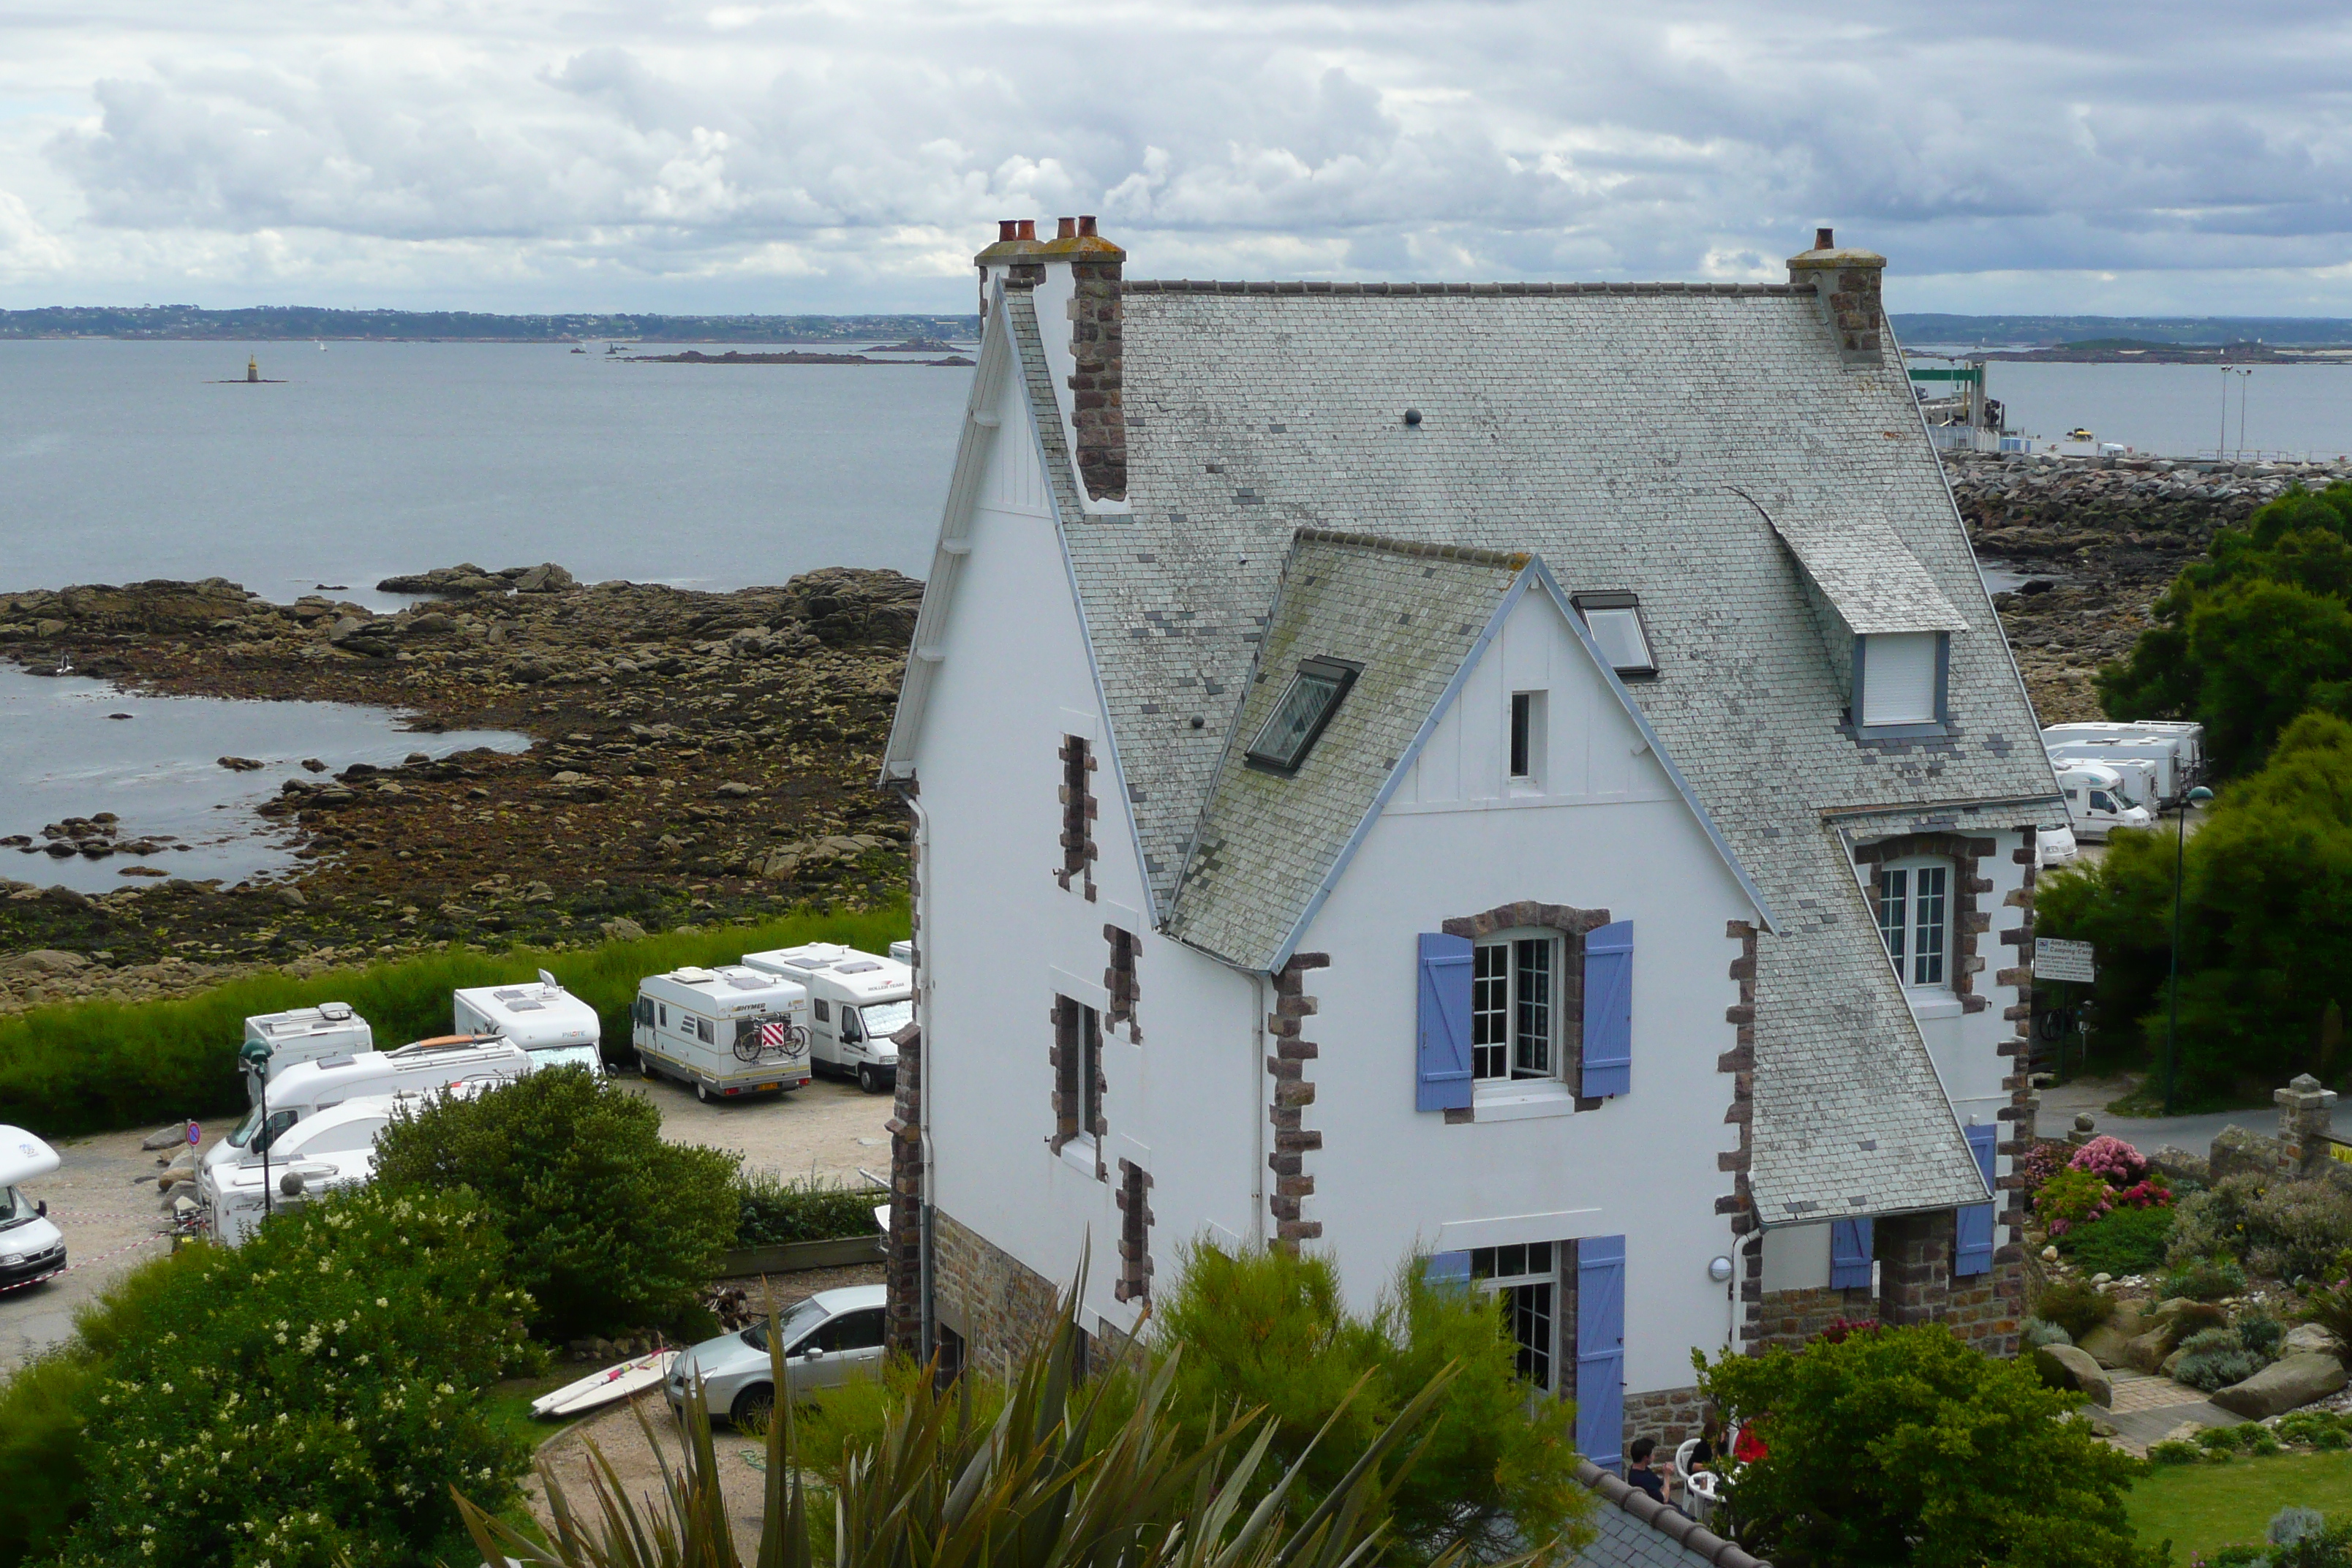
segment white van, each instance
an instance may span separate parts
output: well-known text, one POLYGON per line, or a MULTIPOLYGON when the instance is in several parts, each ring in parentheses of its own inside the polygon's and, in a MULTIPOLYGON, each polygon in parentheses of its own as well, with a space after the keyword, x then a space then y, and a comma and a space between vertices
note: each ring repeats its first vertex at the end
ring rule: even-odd
POLYGON ((890 1037, 913 1021, 912 971, 905 963, 831 943, 813 943, 793 948, 744 954, 743 963, 805 984, 810 996, 813 1063, 830 1071, 855 1077, 865 1090, 877 1093, 896 1082, 898 1049, 890 1037))
POLYGON ((541 1067, 580 1065, 594 1075, 603 1076, 600 1020, 594 1007, 564 990, 547 971, 541 970, 536 984, 457 990, 453 995, 453 1032, 459 1035, 499 1035, 530 1050, 541 1067))
POLYGON ((2057 768, 2082 762, 2114 767, 2133 760, 2149 763, 2155 771, 2155 800, 2148 804, 2152 812, 2180 798, 2186 793, 2191 775, 2182 763, 2180 743, 2172 738, 2145 734, 2092 741, 2045 741, 2045 749, 2057 768))
POLYGON ((2202 775, 2202 724, 2195 721, 2143 720, 2124 721, 2111 721, 2066 722, 2044 727, 2041 732, 2045 745, 2085 742, 2111 741, 2134 736, 2158 736, 2174 743, 2181 768, 2192 782, 2202 775))
POLYGON ((252 1140, 238 1160, 210 1164, 199 1171, 196 1196, 209 1216, 214 1236, 226 1245, 239 1245, 276 1208, 331 1191, 366 1184, 373 1174, 375 1142, 400 1104, 426 1102, 421 1095, 362 1097, 321 1110, 284 1130, 264 1151, 252 1140))
POLYGON ((2091 763, 2054 763, 2058 785, 2064 798, 2074 837, 2081 841, 2104 842, 2115 827, 2148 827, 2155 819, 2147 808, 2130 805, 2124 797, 2122 777, 2115 769, 2091 763))
POLYGON ((753 968, 732 966, 714 970, 690 966, 644 979, 633 1009, 632 1038, 642 1071, 648 1077, 667 1076, 691 1086, 701 1100, 798 1089, 810 1079, 809 996, 804 986, 753 968))
POLYGON ((261 1083, 293 1066, 328 1057, 373 1050, 372 1026, 346 1003, 326 1002, 316 1006, 246 1017, 244 1039, 249 1054, 240 1054, 245 1066, 249 1103, 257 1101, 261 1083), (248 1051, 257 1042, 267 1054, 248 1051))
POLYGON ((504 1083, 530 1073, 537 1063, 531 1054, 511 1042, 497 1037, 449 1037, 418 1042, 390 1052, 367 1052, 330 1058, 292 1067, 268 1083, 267 1125, 258 1103, 241 1123, 200 1157, 199 1184, 204 1167, 237 1163, 268 1146, 306 1118, 358 1099, 437 1090, 460 1085, 504 1083))
POLYGON ((2070 826, 2063 824, 2054 826, 2045 826, 2036 828, 2037 867, 2043 869, 2062 868, 2074 863, 2080 857, 2079 846, 2070 826))
POLYGON ((16 1184, 55 1172, 60 1158, 46 1142, 18 1127, 0 1124, 0 1286, 26 1285, 62 1272, 68 1263, 63 1234, 48 1220, 47 1204, 28 1199, 16 1184))

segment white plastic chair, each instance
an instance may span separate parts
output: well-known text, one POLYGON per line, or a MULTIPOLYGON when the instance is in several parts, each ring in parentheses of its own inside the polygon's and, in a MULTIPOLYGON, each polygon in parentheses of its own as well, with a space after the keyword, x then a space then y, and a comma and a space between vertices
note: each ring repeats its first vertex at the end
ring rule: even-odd
POLYGON ((1718 1478, 1712 1470, 1692 1470, 1691 1458, 1700 1440, 1695 1437, 1683 1441, 1676 1449, 1674 1462, 1675 1477, 1682 1482, 1685 1510, 1702 1523, 1706 1522, 1719 1501, 1718 1478))

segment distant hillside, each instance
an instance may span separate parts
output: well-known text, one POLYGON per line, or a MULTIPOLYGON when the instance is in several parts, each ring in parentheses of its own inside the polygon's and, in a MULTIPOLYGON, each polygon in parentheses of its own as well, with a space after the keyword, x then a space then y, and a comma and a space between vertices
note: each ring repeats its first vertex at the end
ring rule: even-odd
POLYGON ((974 338, 978 331, 977 316, 891 315, 839 316, 597 314, 508 315, 458 311, 347 310, 294 306, 218 310, 176 304, 163 307, 60 307, 0 312, 0 339, 70 338, 263 341, 319 339, 408 341, 550 342, 618 339, 645 342, 815 343, 908 339, 974 338))
POLYGON ((2352 344, 2352 320, 2329 318, 2193 318, 1891 313, 1895 332, 1906 344, 2021 345, 2116 348, 2262 342, 2273 346, 2312 346, 2352 344))

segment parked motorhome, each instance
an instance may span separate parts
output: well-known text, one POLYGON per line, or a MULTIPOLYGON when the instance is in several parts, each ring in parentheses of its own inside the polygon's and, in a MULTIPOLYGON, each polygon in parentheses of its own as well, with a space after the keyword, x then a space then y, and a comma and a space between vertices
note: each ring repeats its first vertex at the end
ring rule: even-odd
POLYGON ((2105 842, 2114 827, 2148 827, 2155 818, 2146 807, 2131 805, 2124 795, 2122 776, 2113 768, 2092 763, 2054 763, 2057 780, 2065 801, 2074 837, 2082 841, 2105 842))
POLYGON ((402 1102, 423 1104, 426 1095, 362 1097, 324 1109, 284 1130, 263 1150, 251 1139, 237 1159, 207 1164, 198 1173, 198 1200, 207 1212, 214 1236, 227 1246, 242 1243, 274 1208, 372 1180, 375 1141, 402 1102))
POLYGON ((564 990, 547 971, 541 970, 536 983, 457 990, 453 995, 453 1032, 461 1035, 499 1035, 530 1051, 541 1067, 579 1065, 600 1076, 604 1070, 599 1016, 592 1005, 564 990))
POLYGON ((2061 825, 2053 826, 2046 826, 2037 828, 2037 866, 2042 868, 2056 868, 2074 863, 2080 856, 2079 845, 2070 826, 2061 825))
POLYGON ((59 1165, 58 1156, 45 1141, 21 1128, 0 1124, 0 1287, 27 1284, 63 1271, 68 1259, 63 1235, 47 1217, 47 1203, 28 1198, 16 1184, 53 1173, 59 1165))
POLYGON ((2095 740, 2051 740, 2045 737, 2045 749, 2056 767, 2072 763, 2091 763, 2115 767, 2132 760, 2149 763, 2154 772, 2156 800, 2149 805, 2152 811, 2172 804, 2184 795, 2194 777, 2185 762, 2183 743, 2177 738, 2142 733, 2095 740))
POLYGON ((895 1083, 898 1053, 891 1037, 912 1020, 912 972, 905 963, 835 944, 814 943, 744 955, 744 964, 791 979, 807 987, 810 999, 813 1066, 843 1076, 854 1076, 865 1090, 875 1093, 895 1083))
POLYGON ((2045 745, 2074 742, 2107 741, 2134 736, 2156 736, 2174 742, 2181 765, 2193 781, 2202 774, 2202 724, 2195 721, 2139 720, 2136 721, 2076 721, 2046 726, 2041 731, 2045 745))
POLYGON ((200 1167, 242 1162, 249 1152, 258 1153, 308 1117, 359 1099, 509 1081, 527 1074, 538 1064, 531 1054, 515 1043, 498 1037, 446 1037, 415 1043, 390 1052, 363 1051, 296 1065, 268 1082, 267 1122, 258 1103, 240 1124, 202 1156, 200 1167))
POLYGON ((647 1077, 666 1076, 690 1086, 702 1100, 789 1090, 805 1084, 810 1079, 809 994, 804 986, 776 974, 743 965, 714 969, 688 967, 644 979, 633 1010, 632 1039, 641 1068, 647 1077))
POLYGON ((316 1006, 246 1017, 244 1061, 249 1104, 257 1100, 261 1084, 296 1065, 329 1057, 373 1050, 371 1025, 344 1002, 326 1002, 316 1006), (257 1043, 267 1054, 249 1049, 257 1043))

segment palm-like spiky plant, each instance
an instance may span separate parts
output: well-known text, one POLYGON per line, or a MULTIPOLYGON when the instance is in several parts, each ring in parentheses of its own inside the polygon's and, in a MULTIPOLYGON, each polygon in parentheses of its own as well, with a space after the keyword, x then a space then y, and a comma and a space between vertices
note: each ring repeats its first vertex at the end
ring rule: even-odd
MULTIPOLYGON (((1312 1510, 1294 1521, 1287 1508, 1299 1464, 1253 1505, 1251 1482, 1275 1434, 1255 1411, 1215 1424, 1204 1437, 1187 1437, 1168 1409, 1173 1356, 1133 1367, 1133 1401, 1116 1417, 1104 1407, 1111 1375, 1083 1388, 1075 1376, 1079 1344, 1072 1291, 1049 1338, 1019 1363, 1003 1410, 992 1424, 974 1424, 956 1394, 922 1383, 892 1414, 877 1444, 846 1460, 835 1496, 832 1563, 817 1564, 788 1399, 769 1425, 762 1531, 753 1568, 1366 1568, 1382 1551, 1389 1501, 1429 1439, 1397 1454, 1453 1379, 1450 1366, 1406 1405, 1312 1510)), ((593 1520, 577 1513, 553 1475, 541 1467, 555 1527, 552 1545, 541 1546, 458 1497, 464 1521, 486 1560, 543 1568, 745 1568, 730 1530, 707 1414, 693 1402, 675 1469, 664 1458, 662 1496, 641 1507, 627 1496, 614 1468, 592 1447, 593 1520)), ((777 1388, 788 1387, 777 1338, 770 1337, 777 1388)))

